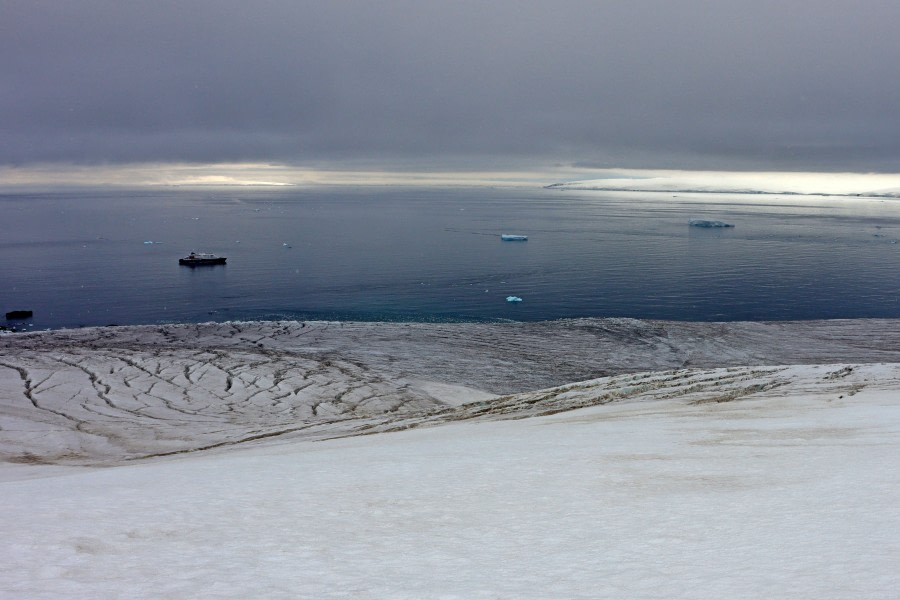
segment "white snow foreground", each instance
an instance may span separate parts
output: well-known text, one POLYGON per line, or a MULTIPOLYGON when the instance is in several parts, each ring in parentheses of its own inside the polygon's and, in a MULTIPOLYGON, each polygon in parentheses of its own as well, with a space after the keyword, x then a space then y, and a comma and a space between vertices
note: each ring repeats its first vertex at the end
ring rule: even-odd
POLYGON ((31 598, 743 598, 894 598, 900 582, 896 566, 900 551, 900 363, 673 369, 616 375, 534 391, 494 395, 408 376, 401 384, 416 390, 393 411, 373 399, 318 421, 282 392, 334 369, 330 376, 310 383, 309 398, 352 394, 360 380, 391 395, 390 381, 374 377, 386 371, 334 359, 297 364, 291 374, 286 356, 269 350, 272 362, 254 366, 240 351, 194 349, 201 362, 167 364, 182 355, 175 344, 159 348, 157 371, 145 358, 77 352, 35 339, 14 341, 19 354, 0 355, 0 437, 8 463, 0 463, 1 596, 31 598), (87 381, 43 375, 38 367, 62 359, 77 366, 56 373, 81 373, 87 381), (290 417, 322 433, 280 431, 290 417), (178 454, 123 465, 123 459, 166 454, 161 448, 177 449, 178 454), (184 389, 205 388, 206 405, 184 389), (116 371, 123 358, 143 367, 116 371), (16 442, 28 445, 29 454, 12 452, 16 442), (465 403, 446 402, 461 388, 465 403), (154 396, 160 402, 124 406, 154 396))

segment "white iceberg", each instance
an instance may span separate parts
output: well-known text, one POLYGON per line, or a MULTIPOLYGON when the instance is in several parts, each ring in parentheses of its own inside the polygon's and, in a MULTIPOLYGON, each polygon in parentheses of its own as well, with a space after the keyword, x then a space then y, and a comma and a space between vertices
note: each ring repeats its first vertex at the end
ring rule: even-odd
POLYGON ((511 295, 506 297, 506 301, 512 303, 517 302, 521 302, 524 300, 520 297, 511 295))
POLYGON ((501 241, 528 241, 528 235, 511 234, 501 234, 501 241))

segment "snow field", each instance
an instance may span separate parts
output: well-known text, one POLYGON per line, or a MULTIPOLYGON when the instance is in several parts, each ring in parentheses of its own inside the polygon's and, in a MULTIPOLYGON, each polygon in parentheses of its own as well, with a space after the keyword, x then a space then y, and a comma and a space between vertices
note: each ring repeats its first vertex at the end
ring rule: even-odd
MULTIPOLYGON (((236 451, 196 454, 105 469, 10 465, 1 471, 0 520, 5 537, 0 579, 0 596, 34 598, 745 598, 894 598, 900 582, 896 567, 900 551, 900 475, 900 406, 897 388, 865 388, 851 395, 808 383, 824 381, 833 368, 795 367, 802 384, 731 402, 634 401, 520 420, 449 423, 438 427, 317 442, 245 445, 236 451)), ((867 375, 888 371, 875 365, 867 375)))

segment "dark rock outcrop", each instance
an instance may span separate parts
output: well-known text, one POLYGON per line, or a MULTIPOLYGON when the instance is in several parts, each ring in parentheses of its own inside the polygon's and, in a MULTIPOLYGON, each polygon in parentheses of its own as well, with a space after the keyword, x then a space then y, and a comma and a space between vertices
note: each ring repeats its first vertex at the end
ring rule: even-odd
POLYGON ((25 319, 33 317, 33 311, 29 310, 15 310, 4 313, 7 320, 18 319, 25 319))

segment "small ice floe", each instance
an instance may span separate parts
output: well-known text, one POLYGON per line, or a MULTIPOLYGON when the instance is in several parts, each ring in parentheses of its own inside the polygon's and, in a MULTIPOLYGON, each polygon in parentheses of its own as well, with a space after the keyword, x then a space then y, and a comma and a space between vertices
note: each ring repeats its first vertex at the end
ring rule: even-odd
POLYGON ((522 302, 524 300, 520 297, 516 296, 507 296, 505 301, 512 303, 522 302))
POLYGON ((147 245, 160 244, 163 242, 155 241, 144 241, 143 243, 147 245))
POLYGON ((712 220, 693 219, 689 221, 689 225, 694 227, 709 228, 727 228, 734 227, 734 225, 720 221, 712 220))
POLYGON ((283 247, 287 248, 291 248, 292 246, 285 242, 283 243, 283 247))
POLYGON ((501 241, 528 241, 528 235, 513 234, 501 234, 501 241))

